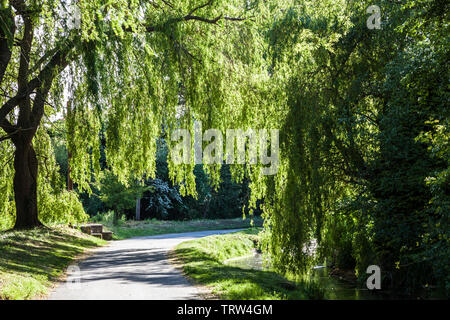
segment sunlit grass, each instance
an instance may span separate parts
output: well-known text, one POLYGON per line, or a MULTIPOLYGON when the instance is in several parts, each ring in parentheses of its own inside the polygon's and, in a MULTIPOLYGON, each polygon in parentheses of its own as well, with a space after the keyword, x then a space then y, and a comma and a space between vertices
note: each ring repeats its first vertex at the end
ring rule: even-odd
POLYGON ((185 242, 176 247, 175 254, 178 260, 182 263, 185 274, 195 281, 206 286, 221 299, 238 299, 259 300, 270 299, 274 300, 283 299, 322 299, 321 293, 309 284, 290 281, 274 271, 244 269, 224 264, 223 262, 228 259, 253 254, 258 241, 259 228, 253 228, 240 232, 222 235, 216 235, 185 242))
POLYGON ((117 225, 113 225, 111 212, 93 217, 92 221, 103 224, 114 233, 113 239, 118 240, 134 237, 158 235, 164 234, 201 231, 210 230, 247 228, 254 226, 262 226, 262 219, 259 217, 255 217, 251 219, 247 217, 245 220, 241 218, 227 219, 220 219, 210 220, 206 219, 183 221, 163 221, 154 219, 141 221, 127 220, 119 220, 117 225))
POLYGON ((54 227, 50 229, 40 228, 23 231, 8 231, 0 232, 0 299, 9 299, 13 300, 22 299, 33 299, 40 298, 46 295, 54 282, 61 276, 76 256, 80 255, 85 249, 105 244, 106 241, 86 235, 76 230, 65 227, 54 227))

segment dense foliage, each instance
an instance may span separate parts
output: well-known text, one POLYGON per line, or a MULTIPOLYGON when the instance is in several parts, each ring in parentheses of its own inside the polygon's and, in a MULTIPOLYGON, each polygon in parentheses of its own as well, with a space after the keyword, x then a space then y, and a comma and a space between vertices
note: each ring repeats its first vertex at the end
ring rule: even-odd
MULTIPOLYGON (((63 159, 65 154, 58 145, 50 143, 48 128, 54 126, 49 117, 65 110, 63 143, 71 155, 60 162, 69 164, 72 179, 86 204, 92 194, 120 211, 132 208, 137 193, 143 193, 145 206, 159 218, 168 218, 181 212, 186 218, 203 217, 226 207, 262 211, 265 218, 264 248, 280 272, 302 273, 318 261, 353 269, 363 279, 367 265, 378 264, 383 272, 383 288, 395 288, 407 294, 430 285, 450 290, 449 249, 449 108, 448 71, 449 15, 447 2, 442 0, 377 1, 381 11, 381 29, 367 27, 369 1, 320 0, 249 1, 245 0, 203 1, 80 1, 80 27, 69 26, 58 8, 59 1, 16 1, 2 3, 1 51, 11 56, 1 63, 0 128, 0 223, 10 226, 14 220, 14 199, 23 194, 14 193, 13 173, 20 178, 22 161, 31 169, 39 162, 39 173, 27 188, 36 187, 41 222, 82 220, 85 216, 75 195, 65 190, 53 152, 63 159), (158 142, 163 138, 170 150, 175 144, 170 138, 176 128, 187 128, 194 135, 194 120, 200 120, 205 128, 215 128, 225 132, 228 128, 280 129, 280 164, 276 175, 261 175, 259 170, 264 164, 226 166, 211 164, 196 165, 192 156, 190 164, 176 165, 167 154, 159 159, 158 142), (308 249, 316 243, 318 252, 310 255, 308 249)), ((20 217, 27 209, 20 206, 20 217)))
POLYGON ((268 226, 266 244, 276 266, 281 270, 296 272, 306 270, 312 263, 323 260, 342 268, 355 268, 363 279, 368 265, 379 264, 383 272, 383 287, 399 289, 404 294, 433 285, 449 289, 448 238, 449 227, 448 124, 448 4, 442 1, 414 1, 403 3, 382 1, 378 4, 384 13, 381 30, 366 28, 368 2, 362 1, 351 4, 336 1, 313 3, 305 1, 297 3, 278 17, 269 31, 270 50, 273 58, 272 71, 287 94, 279 98, 286 116, 277 112, 275 121, 282 129, 282 171, 265 185, 275 185, 271 192, 266 192, 265 212, 268 226), (304 254, 312 239, 319 242, 318 256, 304 254))

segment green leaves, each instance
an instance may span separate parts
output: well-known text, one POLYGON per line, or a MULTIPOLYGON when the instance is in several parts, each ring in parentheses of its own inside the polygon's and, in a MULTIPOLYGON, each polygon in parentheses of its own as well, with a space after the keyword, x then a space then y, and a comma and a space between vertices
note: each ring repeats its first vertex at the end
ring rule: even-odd
MULTIPOLYGON (((261 206, 266 219, 265 246, 272 255, 274 264, 282 271, 302 272, 319 259, 335 260, 362 270, 369 264, 379 263, 401 277, 422 272, 427 279, 408 283, 415 287, 421 282, 445 281, 441 254, 446 253, 448 198, 448 5, 441 0, 427 0, 400 2, 382 1, 377 4, 382 10, 382 30, 369 30, 366 26, 368 1, 221 1, 90 1, 77 2, 81 15, 80 29, 71 30, 60 21, 56 1, 33 2, 37 9, 35 38, 30 57, 30 78, 35 77, 56 55, 64 53, 69 65, 63 70, 51 67, 47 70, 58 73, 47 103, 63 111, 68 99, 72 106, 66 117, 66 134, 73 180, 80 190, 89 190, 89 184, 100 179, 100 146, 105 145, 105 164, 109 171, 102 183, 112 198, 104 199, 113 205, 123 200, 120 210, 135 204, 125 190, 136 181, 155 177, 157 140, 163 136, 169 144, 172 132, 180 127, 192 132, 194 120, 224 132, 230 128, 280 129, 280 164, 277 176, 260 176, 258 166, 235 165, 230 171, 236 181, 248 180, 251 190, 250 207, 261 206), (304 254, 313 238, 320 244, 316 255, 304 254), (410 264, 415 267, 395 269, 395 263, 410 264), (430 260, 417 268, 419 257, 430 260)), ((55 207, 72 208, 83 219, 73 195, 62 193, 62 205, 55 197, 63 185, 53 174, 57 168, 51 156, 47 156, 49 168, 41 195, 43 210, 61 212, 55 207)), ((0 170, 0 207, 4 223, 11 221, 12 165, 7 156, 13 152, 12 145, 1 142, 0 160, 6 163, 0 170)), ((169 157, 168 175, 182 195, 202 195, 196 184, 194 156, 189 164, 175 165, 169 157)), ((4 104, 15 92, 20 53, 7 36, 13 56, 1 88, 5 94, 0 99, 4 104)), ((43 130, 34 141, 41 157, 54 153, 43 130)), ((206 169, 214 187, 220 184, 221 165, 206 165, 206 169)), ((7 23, 0 25, 3 34, 7 34, 7 23)), ((11 111, 8 120, 15 121, 17 116, 11 111)), ((21 35, 23 27, 19 24, 17 34, 21 35)))

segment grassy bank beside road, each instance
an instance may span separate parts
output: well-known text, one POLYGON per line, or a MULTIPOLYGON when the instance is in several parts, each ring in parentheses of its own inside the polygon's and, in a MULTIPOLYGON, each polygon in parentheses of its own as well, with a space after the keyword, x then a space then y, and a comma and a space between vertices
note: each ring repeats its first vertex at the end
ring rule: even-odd
POLYGON ((254 217, 252 223, 250 218, 243 220, 242 218, 209 220, 205 219, 200 220, 178 221, 163 221, 154 219, 150 220, 137 221, 131 220, 125 221, 120 219, 118 225, 113 225, 112 219, 112 215, 103 214, 97 216, 92 219, 93 222, 101 223, 114 233, 113 238, 115 240, 124 239, 134 237, 158 235, 164 234, 190 232, 210 230, 236 229, 262 226, 262 219, 259 217, 254 217))
MULTIPOLYGON (((0 231, 0 299, 38 299, 46 296, 54 284, 64 273, 71 262, 88 249, 106 244, 104 240, 89 236, 75 229, 61 226, 54 226, 50 228, 38 228, 30 230, 16 231, 0 231)), ((250 219, 243 220, 239 219, 207 220, 179 221, 159 221, 155 220, 139 221, 120 221, 119 226, 114 226, 106 219, 96 221, 104 224, 109 229, 114 232, 114 239, 122 239, 139 236, 144 236, 195 231, 222 229, 247 228, 251 225, 250 219)), ((256 218, 253 225, 262 225, 261 219, 256 218)))
POLYGON ((54 282, 63 275, 66 269, 76 257, 80 255, 87 249, 106 244, 106 241, 86 235, 76 230, 66 227, 54 227, 50 229, 42 228, 20 231, 8 231, 0 232, 0 299, 22 300, 27 299, 37 299, 45 296, 50 290, 54 282))
POLYGON ((184 273, 196 282, 206 286, 221 299, 247 299, 251 300, 274 299, 316 299, 321 298, 321 291, 309 284, 290 281, 275 272, 243 269, 224 264, 225 260, 237 257, 250 255, 254 253, 255 247, 259 240, 258 235, 260 228, 252 228, 244 231, 228 234, 211 236, 182 243, 175 248, 175 256, 182 265, 184 273))

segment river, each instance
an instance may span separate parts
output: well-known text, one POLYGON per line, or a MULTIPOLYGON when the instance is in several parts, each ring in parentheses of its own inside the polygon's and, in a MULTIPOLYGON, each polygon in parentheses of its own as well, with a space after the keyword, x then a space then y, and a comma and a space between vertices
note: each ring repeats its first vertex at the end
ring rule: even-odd
MULTIPOLYGON (((356 284, 338 278, 334 276, 329 276, 327 267, 317 266, 311 272, 310 280, 316 282, 324 291, 325 295, 325 299, 334 300, 379 300, 383 298, 382 296, 371 291, 366 288, 358 288, 356 284)), ((227 260, 225 263, 228 265, 245 269, 266 270, 270 270, 270 268, 264 263, 262 254, 255 254, 255 255, 244 257, 227 260)))

